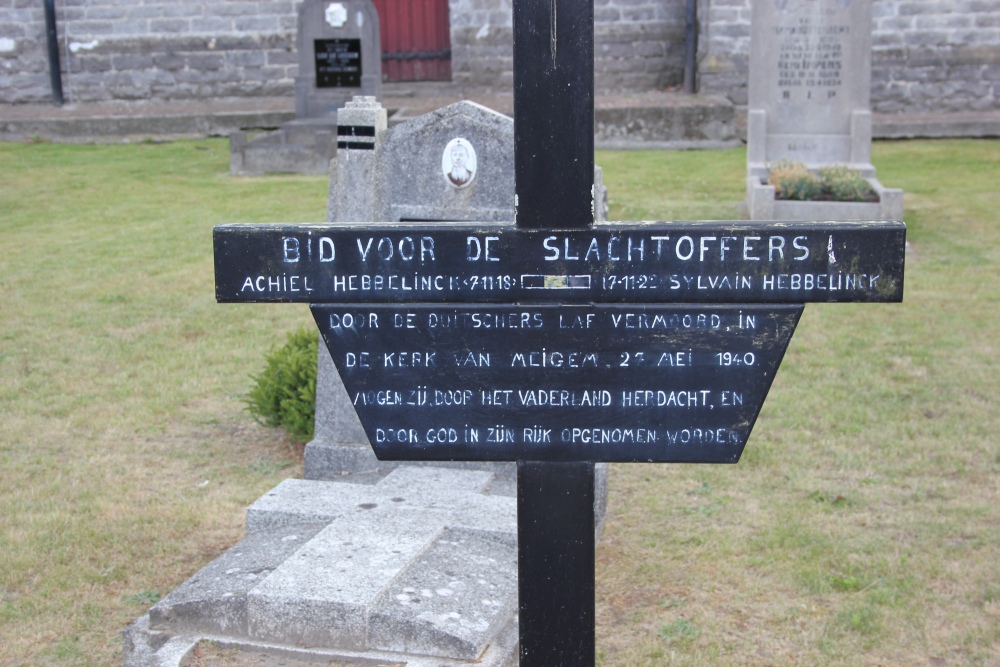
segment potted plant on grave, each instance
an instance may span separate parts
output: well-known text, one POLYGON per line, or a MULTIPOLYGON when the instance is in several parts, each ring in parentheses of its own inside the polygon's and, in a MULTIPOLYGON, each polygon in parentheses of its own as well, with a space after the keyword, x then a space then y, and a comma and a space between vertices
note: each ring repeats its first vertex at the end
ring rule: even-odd
POLYGON ((769 166, 768 181, 775 189, 775 199, 780 200, 878 203, 879 197, 875 190, 859 171, 844 165, 831 165, 811 171, 803 163, 782 159, 769 166))
POLYGON ((752 219, 805 220, 862 220, 897 219, 902 217, 902 190, 884 188, 873 176, 847 165, 835 164, 815 168, 784 158, 766 165, 766 169, 748 177, 748 206, 752 219))

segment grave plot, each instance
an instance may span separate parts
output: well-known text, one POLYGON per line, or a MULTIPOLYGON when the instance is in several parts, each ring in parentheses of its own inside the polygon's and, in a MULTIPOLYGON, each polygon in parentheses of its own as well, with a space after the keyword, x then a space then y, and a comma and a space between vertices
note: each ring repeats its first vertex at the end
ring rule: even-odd
MULTIPOLYGON (((885 187, 877 180, 871 161, 872 117, 870 109, 872 17, 872 2, 835 0, 783 0, 779 2, 754 2, 752 7, 747 142, 747 209, 752 220, 901 220, 903 213, 903 191, 885 187), (774 179, 769 179, 769 170, 783 161, 798 163, 814 173, 825 167, 844 166, 857 171, 878 199, 874 202, 776 199, 774 179)), ((819 193, 808 192, 807 197, 817 197, 819 193)))
MULTIPOLYGON (((471 102, 460 102, 387 129, 385 110, 375 99, 357 97, 338 112, 338 152, 331 173, 327 220, 333 224, 385 220, 384 231, 391 231, 397 223, 419 221, 514 221, 514 119, 471 102), (451 178, 458 149, 467 179, 451 178)), ((336 479, 344 475, 389 470, 395 463, 376 459, 328 351, 321 345, 317 382, 317 410, 315 438, 305 446, 305 478, 310 479, 336 479)), ((594 166, 595 219, 605 220, 607 200, 600 167, 594 166)), ((491 466, 512 486, 515 474, 510 463, 491 466)), ((605 470, 599 467, 596 494, 604 499, 605 470)), ((409 252, 404 240, 403 254, 409 252)))

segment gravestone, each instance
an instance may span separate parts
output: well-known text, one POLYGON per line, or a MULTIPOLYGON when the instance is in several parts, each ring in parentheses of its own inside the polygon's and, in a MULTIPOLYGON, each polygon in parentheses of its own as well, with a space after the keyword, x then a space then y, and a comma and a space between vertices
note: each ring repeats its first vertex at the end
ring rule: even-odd
POLYGON ((297 43, 299 65, 295 83, 296 119, 284 124, 277 131, 250 140, 247 132, 233 132, 230 137, 230 171, 234 174, 259 174, 275 172, 325 174, 336 149, 336 112, 355 95, 379 96, 381 92, 381 52, 378 14, 371 0, 305 0, 299 8, 297 43))
MULTIPOLYGON (((514 221, 514 119, 471 102, 459 102, 391 128, 386 127, 386 110, 373 98, 356 98, 339 111, 338 155, 332 164, 327 219, 331 222, 359 222, 382 220, 393 222, 434 221, 514 221), (450 178, 454 167, 452 155, 458 145, 469 179, 460 185, 450 178)), ((305 449, 305 476, 309 479, 335 479, 340 475, 391 469, 396 464, 376 459, 326 347, 320 346, 318 367, 315 436, 305 449)), ((594 167, 595 217, 599 222, 606 219, 607 197, 599 165, 594 167)), ((600 467, 598 478, 598 504, 603 509, 606 490, 606 467, 600 467)), ((513 465, 497 467, 500 478, 514 485, 513 465)))
POLYGON ((747 142, 747 205, 751 219, 843 219, 847 220, 902 219, 902 190, 885 188, 876 178, 871 161, 872 119, 870 108, 872 20, 872 0, 763 0, 752 3, 747 142), (775 201, 774 187, 767 184, 768 166, 781 159, 803 163, 811 169, 838 164, 859 170, 879 196, 879 203, 800 202, 775 201))
POLYGON ((370 0, 305 0, 299 9, 297 44, 299 59, 299 73, 295 80, 296 114, 298 119, 317 118, 332 119, 339 108, 356 95, 379 96, 381 88, 381 52, 378 13, 370 0))

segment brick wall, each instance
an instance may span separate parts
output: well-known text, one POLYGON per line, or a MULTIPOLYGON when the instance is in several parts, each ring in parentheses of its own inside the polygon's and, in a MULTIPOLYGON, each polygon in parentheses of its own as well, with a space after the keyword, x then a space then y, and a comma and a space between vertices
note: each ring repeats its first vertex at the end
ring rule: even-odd
POLYGON ((683 81, 685 26, 685 4, 683 0, 595 0, 595 82, 599 91, 640 91, 681 85, 683 81))
POLYGON ((749 0, 698 0, 699 42, 697 72, 697 87, 700 92, 727 95, 735 104, 747 104, 747 79, 751 13, 749 0))
MULTIPOLYGON (((872 109, 881 112, 971 111, 1000 108, 1000 0, 873 0, 872 109)), ((700 39, 699 58, 699 82, 701 92, 724 94, 738 104, 746 104, 746 78, 750 33, 750 0, 699 0, 700 39)))
POLYGON ((43 6, 41 2, 31 2, 27 0, 0 0, 0 101, 11 103, 28 102, 51 99, 51 94, 46 56, 45 27, 43 6))
MULTIPOLYGON (((295 44, 297 0, 56 0, 65 96, 71 103, 118 99, 196 99, 259 96, 291 96, 297 67, 295 44)), ((997 90, 1000 73, 1000 0, 873 0, 873 109, 879 112, 1000 109, 997 90)), ((595 0, 596 82, 599 91, 637 91, 680 85, 683 72, 684 0, 595 0)), ((450 0, 454 80, 472 85, 510 88, 512 81, 511 0, 450 0)), ((0 104, 51 101, 42 0, 0 0, 0 104)), ((699 84, 701 92, 722 94, 745 105, 751 0, 699 0, 699 84)))
POLYGON ((474 86, 484 86, 508 89, 512 88, 512 71, 513 67, 512 48, 513 41, 511 0, 449 0, 449 9, 451 29, 452 71, 453 81, 474 86))

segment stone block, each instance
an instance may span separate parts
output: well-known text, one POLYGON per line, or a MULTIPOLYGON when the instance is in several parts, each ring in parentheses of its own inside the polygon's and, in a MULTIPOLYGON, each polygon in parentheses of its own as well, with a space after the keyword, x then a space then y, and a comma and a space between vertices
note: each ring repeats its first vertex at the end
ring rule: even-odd
POLYGON ((317 645, 331 648, 361 650, 367 648, 369 605, 426 546, 440 529, 438 525, 411 521, 417 517, 394 512, 387 508, 359 509, 355 512, 364 512, 364 521, 340 521, 323 531, 298 551, 248 595, 247 606, 249 636, 261 641, 295 645, 317 645))
POLYGON ((117 20, 132 15, 125 7, 102 6, 86 8, 86 18, 93 20, 117 20))
POLYGON ((514 536, 477 531, 445 529, 423 556, 404 571, 383 594, 370 611, 370 644, 375 648, 396 652, 453 657, 471 661, 477 660, 515 611, 517 596, 517 575, 516 542, 514 536))
POLYGON ((162 18, 160 19, 154 19, 149 22, 149 30, 155 33, 182 33, 190 31, 190 20, 185 18, 162 18))
POLYGON ((75 22, 72 27, 72 34, 75 39, 84 39, 85 37, 104 36, 114 34, 115 30, 115 26, 113 22, 105 20, 86 20, 75 22))
POLYGON ((190 25, 191 31, 197 33, 207 33, 212 34, 233 31, 233 19, 226 17, 192 17, 190 25))
POLYGON ((261 530, 250 534, 161 600, 148 611, 149 627, 155 631, 178 634, 190 631, 226 635, 245 636, 248 631, 246 608, 246 596, 293 553, 307 543, 323 528, 322 524, 299 524, 292 526, 281 526, 268 530, 261 530))

